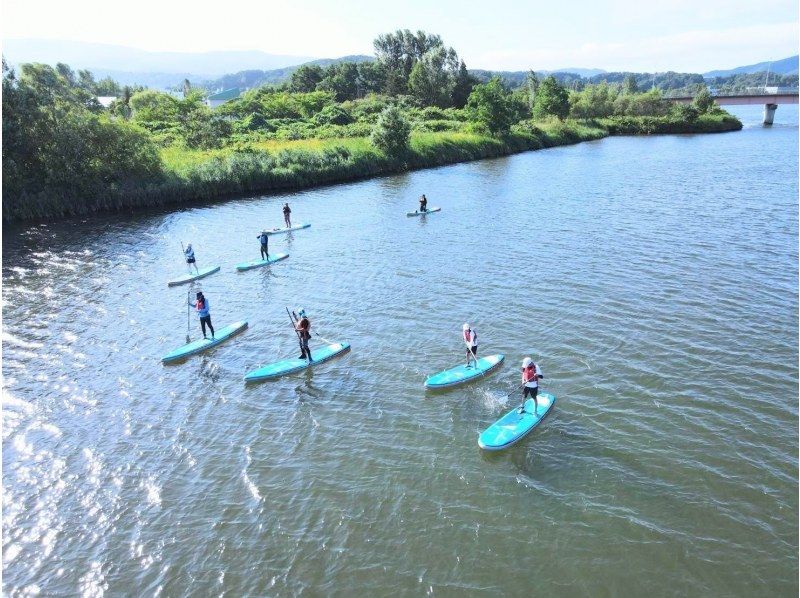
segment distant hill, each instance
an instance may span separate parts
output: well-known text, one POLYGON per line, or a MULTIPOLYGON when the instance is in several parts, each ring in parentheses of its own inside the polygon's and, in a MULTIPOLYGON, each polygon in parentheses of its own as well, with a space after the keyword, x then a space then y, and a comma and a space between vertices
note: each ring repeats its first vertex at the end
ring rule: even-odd
POLYGON ((344 62, 367 62, 375 60, 373 56, 359 55, 350 55, 333 59, 318 59, 277 69, 267 70, 245 70, 223 76, 219 78, 207 81, 202 85, 207 89, 211 90, 226 89, 237 87, 244 89, 252 88, 267 84, 279 84, 289 80, 293 72, 303 65, 317 65, 323 67, 344 62))
POLYGON ((707 72, 702 75, 706 78, 724 77, 739 74, 747 74, 766 71, 777 74, 784 75, 798 74, 798 65, 800 60, 800 56, 796 55, 794 56, 771 62, 767 61, 745 66, 724 70, 716 70, 707 72))
POLYGON ((173 74, 178 75, 178 82, 188 74, 193 78, 211 79, 241 69, 276 69, 309 61, 314 57, 270 54, 259 51, 221 51, 194 53, 184 52, 153 52, 117 45, 58 40, 28 39, 4 39, 3 44, 3 54, 12 65, 27 62, 40 62, 53 65, 59 62, 65 63, 76 69, 88 69, 95 73, 119 72, 137 76, 173 74))

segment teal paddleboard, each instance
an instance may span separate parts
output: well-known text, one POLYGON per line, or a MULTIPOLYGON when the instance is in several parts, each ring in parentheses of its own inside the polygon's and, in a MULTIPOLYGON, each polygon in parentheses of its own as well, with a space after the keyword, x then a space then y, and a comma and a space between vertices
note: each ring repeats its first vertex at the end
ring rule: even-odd
POLYGON ((181 360, 193 355, 207 350, 224 342, 243 330, 249 325, 246 321, 240 321, 225 327, 221 329, 217 329, 214 340, 209 339, 200 339, 175 349, 171 351, 162 358, 162 363, 169 363, 181 360))
POLYGON ((302 224, 286 228, 275 228, 271 230, 266 231, 267 235, 275 235, 308 228, 312 225, 308 224, 302 224))
POLYGON ((538 425, 551 410, 556 400, 554 395, 547 393, 540 393, 537 398, 538 402, 538 408, 534 414, 534 400, 529 398, 525 402, 525 410, 521 414, 517 406, 480 434, 478 441, 480 448, 489 451, 497 451, 505 449, 520 440, 538 425))
POLYGON ((430 389, 445 388, 468 382, 474 379, 482 376, 490 372, 496 368, 504 361, 504 354, 497 354, 491 355, 478 359, 477 364, 473 361, 469 367, 462 365, 440 372, 429 377, 425 382, 425 386, 430 389))
POLYGON ((170 281, 168 281, 168 286, 175 286, 187 283, 210 275, 220 270, 220 266, 214 266, 212 267, 204 268, 193 274, 188 274, 170 281))
POLYGON ((267 259, 256 260, 249 262, 247 262, 236 265, 236 269, 239 271, 244 271, 269 265, 276 262, 280 261, 289 257, 289 254, 285 253, 279 253, 267 259))
POLYGON ((318 349, 312 350, 311 355, 313 361, 309 363, 307 360, 298 358, 284 360, 267 365, 247 373, 244 378, 245 382, 254 382, 277 378, 322 363, 331 359, 350 350, 350 345, 347 343, 334 343, 318 349))
POLYGON ((440 207, 434 207, 436 208, 431 208, 427 210, 424 212, 419 211, 409 212, 407 214, 408 217, 425 215, 430 213, 442 211, 440 207))

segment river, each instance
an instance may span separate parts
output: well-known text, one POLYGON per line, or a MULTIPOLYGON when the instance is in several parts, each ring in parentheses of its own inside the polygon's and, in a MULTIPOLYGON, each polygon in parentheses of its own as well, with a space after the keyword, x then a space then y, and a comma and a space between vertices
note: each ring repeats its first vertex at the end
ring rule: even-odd
POLYGON ((772 128, 760 126, 760 107, 736 109, 746 126, 741 132, 693 136, 623 137, 335 186, 173 210, 6 227, 3 236, 3 592, 7 596, 42 595, 452 595, 458 590, 491 595, 797 596, 798 581, 798 110, 781 105, 772 128), (188 287, 167 288, 166 280, 183 271, 179 241, 192 241, 200 265, 221 264, 221 272, 201 281, 216 327, 247 318, 248 330, 210 353, 164 367, 159 357, 186 340, 188 287), (477 447, 477 434, 515 404, 519 363, 527 354, 540 364, 558 403, 540 427, 511 450, 488 456, 477 447), (306 308, 319 335, 352 344, 352 352, 311 371, 245 387, 242 375, 261 364, 299 354, 284 306, 306 308), (460 326, 467 321, 478 331, 481 354, 503 352, 505 367, 476 383, 447 392, 425 393, 425 376, 461 362, 460 326), (258 257, 259 229, 280 225, 283 201, 290 201, 295 222, 311 222, 311 229, 272 239, 272 251, 288 250, 290 258, 269 268, 237 274, 233 264, 258 257), (423 191, 442 211, 422 219, 405 217, 423 191))

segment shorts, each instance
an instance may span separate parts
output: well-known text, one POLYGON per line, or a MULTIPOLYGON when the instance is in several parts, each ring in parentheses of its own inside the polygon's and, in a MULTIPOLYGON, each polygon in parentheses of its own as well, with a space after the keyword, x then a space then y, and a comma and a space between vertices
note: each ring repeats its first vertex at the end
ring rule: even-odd
POLYGON ((473 356, 476 356, 477 355, 478 347, 477 345, 467 349, 467 352, 471 352, 473 356))
POLYGON ((193 257, 191 258, 187 258, 187 260, 186 260, 188 264, 194 264, 195 262, 195 258, 193 257))
POLYGON ((527 398, 530 395, 535 401, 538 395, 538 386, 533 388, 526 386, 525 385, 524 389, 523 394, 523 399, 527 398))

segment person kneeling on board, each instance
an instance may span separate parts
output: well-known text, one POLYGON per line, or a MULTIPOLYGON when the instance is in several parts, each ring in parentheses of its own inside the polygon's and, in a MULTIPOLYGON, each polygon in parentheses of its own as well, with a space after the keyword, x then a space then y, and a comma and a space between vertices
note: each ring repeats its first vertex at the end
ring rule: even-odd
POLYGON ((307 316, 304 309, 298 309, 298 319, 295 326, 300 342, 301 354, 300 359, 307 359, 309 363, 313 361, 308 343, 311 337, 310 329, 311 325, 310 321, 307 316))
POLYGON ((189 305, 195 307, 196 310, 200 319, 201 329, 203 334, 203 338, 206 339, 206 327, 207 325, 211 333, 211 340, 215 340, 214 335, 214 329, 212 325, 209 310, 210 308, 208 300, 204 296, 202 292, 198 291, 196 295, 196 301, 192 302, 190 300, 189 305))
POLYGON ((192 265, 194 265, 196 271, 199 275, 199 270, 197 266, 194 252, 191 244, 188 244, 184 252, 189 270, 190 273, 192 265))
POLYGON ((469 369, 471 361, 475 361, 475 367, 477 367, 477 349, 478 351, 477 335, 475 331, 471 329, 469 323, 464 323, 462 327, 463 340, 465 341, 466 347, 466 357, 467 361, 466 366, 469 369))
POLYGON ((544 377, 539 366, 534 363, 530 357, 524 357, 522 364, 522 376, 523 396, 522 405, 518 410, 520 414, 525 412, 525 404, 526 398, 530 395, 534 402, 534 415, 536 415, 538 408, 537 395, 538 397, 538 380, 544 377))
POLYGON ((422 212, 427 212, 427 199, 424 193, 419 200, 420 206, 419 211, 422 212))
POLYGON ((284 204, 283 209, 284 220, 285 222, 286 228, 291 228, 291 210, 289 206, 288 202, 284 204))
POLYGON ((267 234, 266 230, 262 230, 262 232, 257 238, 259 239, 260 243, 261 259, 269 259, 268 250, 269 235, 267 234))

